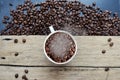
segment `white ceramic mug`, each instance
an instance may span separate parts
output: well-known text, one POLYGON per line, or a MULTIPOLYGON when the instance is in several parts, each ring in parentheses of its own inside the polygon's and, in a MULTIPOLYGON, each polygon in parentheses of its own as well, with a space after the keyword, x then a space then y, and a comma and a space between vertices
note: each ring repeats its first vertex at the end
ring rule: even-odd
POLYGON ((77 45, 75 40, 71 34, 66 31, 60 30, 55 31, 53 27, 54 26, 50 26, 49 28, 51 32, 47 37, 44 42, 44 51, 45 55, 48 59, 50 61, 56 64, 65 64, 71 61, 75 56, 77 52, 77 45), (56 62, 50 58, 47 54, 46 49, 45 51, 45 46, 46 42, 50 36, 58 32, 61 32, 66 34, 70 36, 73 40, 75 44, 75 50, 74 54, 71 58, 64 62, 58 63, 60 62, 56 62))

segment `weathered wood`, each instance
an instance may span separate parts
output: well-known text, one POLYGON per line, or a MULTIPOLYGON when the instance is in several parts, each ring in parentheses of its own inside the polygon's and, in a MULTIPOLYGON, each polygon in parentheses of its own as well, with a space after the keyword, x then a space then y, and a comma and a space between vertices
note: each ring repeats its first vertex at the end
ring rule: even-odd
POLYGON ((108 73, 108 80, 120 80, 120 68, 113 68, 115 69, 111 69, 108 73))
MULTIPOLYGON (((17 80, 22 80, 22 76, 25 75, 24 70, 27 69, 29 71, 27 75, 26 73, 27 78, 30 80, 35 80, 33 79, 42 80, 106 80, 106 79, 108 72, 105 72, 104 69, 98 68, 90 68, 86 69, 88 68, 71 67, 33 67, 35 68, 31 67, 0 67, 0 80, 17 80), (16 73, 18 73, 19 77, 16 79, 15 76, 16 73)), ((114 80, 118 80, 120 79, 114 78, 114 80)), ((118 78, 120 78, 119 75, 118 78)), ((114 76, 115 78, 115 75, 114 76)))
MULTIPOLYGON (((120 37, 118 36, 75 36, 75 39, 77 42, 78 49, 77 54, 73 60, 69 63, 68 62, 67 66, 107 66, 116 67, 120 67, 120 37), (109 43, 107 41, 108 38, 112 38, 112 42, 114 42, 114 43, 113 47, 109 47, 109 43), (103 55, 101 52, 104 48, 106 51, 105 55, 104 53, 103 55)), ((47 36, 1 36, 0 39, 0 57, 3 56, 7 57, 6 58, 5 60, 1 59, 0 60, 0 64, 8 64, 21 65, 42 66, 55 66, 50 62, 48 61, 44 54, 43 49, 43 44, 46 37, 47 36), (2 39, 7 38, 8 38, 14 39, 8 41, 2 39), (24 38, 26 39, 26 43, 22 43, 22 39, 24 38), (14 57, 15 52, 18 52, 19 54, 18 56, 14 57), (18 39, 18 43, 16 43, 15 45, 14 40, 15 39, 18 39)))

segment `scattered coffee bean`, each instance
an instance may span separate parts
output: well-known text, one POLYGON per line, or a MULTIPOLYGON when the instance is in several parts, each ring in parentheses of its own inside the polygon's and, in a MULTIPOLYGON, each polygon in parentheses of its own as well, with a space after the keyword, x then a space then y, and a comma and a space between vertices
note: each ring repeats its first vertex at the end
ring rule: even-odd
POLYGON ((105 54, 106 52, 106 50, 102 50, 102 54, 105 54))
POLYGON ((17 52, 16 51, 14 55, 17 56, 20 54, 17 52))
POLYGON ((28 71, 26 68, 24 71, 27 75, 28 71))
POLYGON ((106 67, 105 70, 106 72, 109 71, 109 67, 106 67))
POLYGON ((13 6, 13 4, 11 3, 9 3, 9 6, 13 6))
POLYGON ((108 45, 111 47, 115 44, 112 42, 108 45))
POLYGON ((28 79, 25 74, 24 76, 23 74, 22 79, 23 80, 28 80, 28 79))
POLYGON ((14 39, 14 43, 18 43, 18 39, 14 39))
POLYGON ((7 59, 5 57, 1 57, 1 59, 7 59))
POLYGON ((109 37, 108 42, 111 42, 113 40, 110 38, 109 37))
POLYGON ((22 42, 25 43, 26 43, 26 39, 23 39, 22 42))
POLYGON ((16 78, 20 77, 19 76, 16 72, 15 77, 16 78))

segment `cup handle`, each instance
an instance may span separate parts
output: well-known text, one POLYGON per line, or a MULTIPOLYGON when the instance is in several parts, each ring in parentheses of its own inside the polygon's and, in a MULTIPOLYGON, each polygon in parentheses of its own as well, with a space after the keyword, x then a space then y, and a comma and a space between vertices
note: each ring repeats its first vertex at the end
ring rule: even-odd
POLYGON ((50 26, 49 27, 49 28, 51 32, 51 33, 55 32, 55 31, 52 25, 50 26))

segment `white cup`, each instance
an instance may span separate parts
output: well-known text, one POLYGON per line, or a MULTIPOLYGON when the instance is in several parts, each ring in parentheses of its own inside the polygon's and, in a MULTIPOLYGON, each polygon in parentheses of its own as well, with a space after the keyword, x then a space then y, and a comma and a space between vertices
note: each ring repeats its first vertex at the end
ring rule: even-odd
POLYGON ((54 26, 50 26, 49 28, 51 32, 47 37, 44 42, 44 51, 45 55, 48 59, 50 61, 55 64, 65 64, 71 61, 75 56, 77 52, 77 45, 75 40, 71 34, 66 31, 60 30, 55 31, 53 27, 54 26), (57 32, 61 32, 66 34, 70 36, 73 40, 75 44, 75 51, 72 57, 66 61, 64 62, 58 63, 60 62, 56 62, 50 58, 47 54, 46 49, 45 51, 45 46, 46 42, 50 36, 56 33, 59 33, 57 32))

